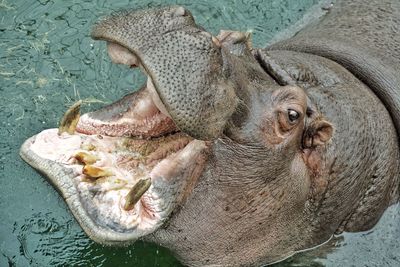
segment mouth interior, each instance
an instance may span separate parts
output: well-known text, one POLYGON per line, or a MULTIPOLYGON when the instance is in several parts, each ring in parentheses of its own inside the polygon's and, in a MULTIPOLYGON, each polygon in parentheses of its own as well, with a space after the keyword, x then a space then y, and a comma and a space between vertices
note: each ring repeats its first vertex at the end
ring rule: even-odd
MULTIPOLYGON (((88 216, 98 227, 122 233, 136 230, 138 237, 152 232, 163 224, 177 204, 185 197, 183 193, 200 175, 204 162, 205 142, 194 139, 178 130, 157 94, 149 75, 147 85, 139 90, 100 110, 81 116, 74 134, 58 133, 57 129, 45 130, 30 141, 29 148, 32 152, 40 157, 57 163, 70 170, 72 180, 80 200, 80 204, 88 216), (147 180, 152 184, 141 193, 135 192, 138 202, 129 203, 133 189, 137 184, 147 180)), ((139 59, 127 49, 119 45, 112 43, 107 46, 109 54, 113 62, 143 69, 139 59)))

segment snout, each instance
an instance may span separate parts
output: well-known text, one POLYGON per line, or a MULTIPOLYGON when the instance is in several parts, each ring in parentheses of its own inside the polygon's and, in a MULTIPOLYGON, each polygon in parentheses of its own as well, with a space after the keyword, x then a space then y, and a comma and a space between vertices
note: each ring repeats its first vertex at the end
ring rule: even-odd
POLYGON ((183 8, 174 6, 143 11, 134 11, 121 13, 107 18, 101 21, 94 27, 91 35, 94 39, 107 41, 110 47, 124 51, 124 59, 120 59, 115 62, 139 67, 148 77, 148 87, 152 93, 154 102, 162 112, 173 120, 178 129, 197 139, 206 140, 214 139, 221 135, 229 118, 235 110, 238 101, 233 88, 229 86, 224 77, 221 49, 213 40, 212 35, 196 25, 190 12, 183 8))

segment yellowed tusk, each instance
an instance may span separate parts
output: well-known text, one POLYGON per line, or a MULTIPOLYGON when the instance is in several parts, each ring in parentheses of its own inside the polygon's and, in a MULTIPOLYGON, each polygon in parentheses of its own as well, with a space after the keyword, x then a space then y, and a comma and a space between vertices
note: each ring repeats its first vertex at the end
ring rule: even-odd
POLYGON ((58 133, 60 136, 63 132, 67 132, 69 134, 74 134, 76 127, 80 117, 80 107, 83 101, 79 100, 70 107, 65 113, 62 118, 60 122, 58 133))
POLYGON ((94 155, 84 152, 78 152, 74 157, 81 163, 86 164, 84 165, 91 164, 92 164, 99 160, 99 158, 94 155))
POLYGON ((96 178, 110 176, 114 175, 114 174, 111 170, 94 166, 92 165, 85 165, 82 170, 83 174, 84 174, 92 178, 96 178))
POLYGON ((137 182, 125 197, 125 203, 123 208, 128 211, 133 209, 135 205, 149 188, 151 185, 151 180, 152 179, 148 178, 146 179, 142 179, 137 182))

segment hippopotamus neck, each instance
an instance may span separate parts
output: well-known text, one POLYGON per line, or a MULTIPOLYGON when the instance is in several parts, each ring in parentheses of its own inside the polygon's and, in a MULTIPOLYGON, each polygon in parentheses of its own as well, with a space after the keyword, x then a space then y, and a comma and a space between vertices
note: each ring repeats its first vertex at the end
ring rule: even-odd
MULTIPOLYGON (((254 154, 245 150, 241 151, 234 149, 233 142, 228 139, 220 139, 215 141, 212 156, 209 160, 211 164, 206 168, 189 200, 172 215, 167 228, 156 232, 147 239, 167 247, 184 255, 186 259, 181 259, 186 266, 207 266, 221 247, 225 248, 224 257, 218 259, 220 266, 239 266, 242 261, 252 262, 252 266, 258 266, 264 261, 272 262, 282 259, 282 257, 266 257, 260 260, 260 252, 281 251, 289 246, 288 252, 283 257, 291 255, 304 244, 311 246, 316 245, 314 237, 303 237, 301 242, 290 242, 284 235, 286 227, 291 227, 291 238, 302 232, 312 232, 314 227, 310 217, 304 210, 304 203, 307 199, 309 187, 298 186, 304 181, 301 177, 307 173, 298 173, 299 177, 293 177, 287 170, 292 161, 286 160, 284 166, 276 163, 285 161, 282 156, 270 150, 270 154, 258 153, 258 160, 254 161, 254 154), (305 201, 294 203, 285 197, 301 195, 305 201), (276 166, 275 175, 266 172, 265 164, 276 166), (247 250, 246 256, 234 257, 238 250, 247 250), (259 227, 252 227, 250 222, 256 218, 259 227), (229 170, 225 168, 227 160, 231 162, 229 170), (253 166, 250 171, 242 166, 253 166), (211 244, 207 241, 210 237, 214 240, 211 244), (271 246, 264 246, 267 239, 271 246), (274 158, 269 163, 266 158, 274 158), (295 184, 288 182, 297 179, 295 184), (240 244, 235 247, 229 244, 240 244), (239 166, 233 162, 240 162, 239 166), (192 214, 195 209, 197 214, 192 214)), ((330 238, 327 232, 325 236, 321 235, 324 241, 330 238)), ((254 151, 262 152, 261 148, 254 147, 254 151)))
POLYGON ((369 2, 368 6, 361 0, 354 1, 337 1, 328 13, 317 21, 299 32, 293 38, 274 44, 266 49, 271 50, 287 50, 303 52, 318 55, 332 60, 343 66, 364 83, 379 97, 389 112, 400 136, 400 90, 399 86, 400 82, 399 72, 400 66, 400 2, 396 0, 376 0, 377 4, 369 2))

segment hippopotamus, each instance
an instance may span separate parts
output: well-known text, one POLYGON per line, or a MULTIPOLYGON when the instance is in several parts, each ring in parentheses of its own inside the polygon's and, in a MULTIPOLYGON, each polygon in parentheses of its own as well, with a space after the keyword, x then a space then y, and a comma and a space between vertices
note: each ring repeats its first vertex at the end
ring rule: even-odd
POLYGON ((399 200, 400 170, 399 136, 400 126, 400 3, 395 0, 374 0, 365 5, 363 0, 342 1, 333 4, 325 14, 290 37, 263 48, 253 48, 250 33, 235 31, 221 31, 216 37, 195 23, 190 11, 179 6, 123 11, 104 18, 94 25, 91 37, 105 42, 112 62, 141 70, 147 77, 147 82, 138 90, 99 110, 80 115, 80 102, 71 107, 62 118, 59 128, 46 130, 28 139, 22 146, 20 154, 25 161, 44 174, 60 193, 77 221, 90 238, 99 243, 109 245, 128 245, 139 239, 156 243, 170 249, 182 263, 188 266, 258 266, 279 261, 300 251, 314 247, 329 240, 334 234, 367 230, 375 225, 386 208, 399 200))

